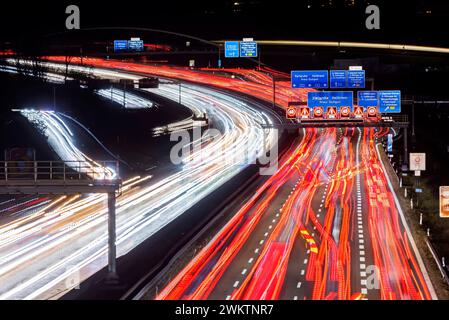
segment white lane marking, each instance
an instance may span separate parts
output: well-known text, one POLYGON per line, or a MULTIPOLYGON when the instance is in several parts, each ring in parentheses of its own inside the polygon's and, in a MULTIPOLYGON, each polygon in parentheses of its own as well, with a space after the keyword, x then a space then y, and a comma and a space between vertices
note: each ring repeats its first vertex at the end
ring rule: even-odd
POLYGON ((259 249, 255 249, 254 253, 255 251, 256 255, 259 251, 259 249))
POLYGON ((366 272, 365 271, 361 271, 360 274, 361 277, 366 277, 366 272))
POLYGON ((363 262, 365 262, 365 257, 360 257, 360 261, 363 262))
POLYGON ((390 190, 393 195, 395 202, 395 204, 399 212, 401 219, 403 225, 406 231, 408 237, 411 244, 416 257, 418 261, 419 266, 422 272, 427 285, 431 294, 433 300, 437 300, 438 298, 435 291, 432 283, 426 269, 421 256, 418 250, 415 242, 407 223, 403 212, 398 199, 391 182, 390 179, 380 155, 379 150, 380 142, 376 146, 376 150, 378 157, 380 163, 382 167, 390 190))
POLYGON ((298 296, 294 296, 293 300, 298 300, 298 296))
POLYGON ((309 259, 304 259, 304 264, 307 264, 308 260, 309 259))
POLYGON ((267 231, 264 235, 266 238, 268 236, 268 232, 267 231))
POLYGON ((238 284, 239 286, 239 281, 236 281, 233 286, 235 288, 237 288, 238 284))
POLYGON ((248 269, 243 269, 241 274, 244 275, 246 274, 247 270, 248 269))
POLYGON ((252 258, 251 257, 248 261, 249 265, 250 264, 252 263, 254 259, 252 258))
POLYGON ((366 265, 364 264, 360 264, 360 269, 364 270, 365 268, 366 270, 366 265))
POLYGON ((360 256, 364 256, 365 255, 365 251, 363 250, 362 250, 359 252, 360 256))
POLYGON ((297 288, 300 288, 302 284, 302 282, 298 282, 297 284, 297 288))
POLYGON ((230 300, 231 296, 229 294, 227 297, 226 295, 226 300, 230 300))
POLYGON ((366 286, 367 282, 367 280, 366 279, 362 279, 361 281, 361 285, 362 285, 366 286))
POLYGON ((366 288, 362 288, 361 291, 362 294, 367 294, 368 293, 366 288))
POLYGON ((259 243, 261 246, 264 242, 264 240, 261 240, 259 243))

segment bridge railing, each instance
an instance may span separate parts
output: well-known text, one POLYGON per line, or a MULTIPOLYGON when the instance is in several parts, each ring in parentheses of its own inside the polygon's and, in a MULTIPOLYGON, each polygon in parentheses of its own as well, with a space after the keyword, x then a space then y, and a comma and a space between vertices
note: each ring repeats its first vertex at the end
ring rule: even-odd
POLYGON ((63 181, 86 180, 105 180, 118 179, 119 173, 119 166, 118 161, 22 161, 0 161, 0 182, 21 180, 26 181, 37 181, 50 180, 63 181))

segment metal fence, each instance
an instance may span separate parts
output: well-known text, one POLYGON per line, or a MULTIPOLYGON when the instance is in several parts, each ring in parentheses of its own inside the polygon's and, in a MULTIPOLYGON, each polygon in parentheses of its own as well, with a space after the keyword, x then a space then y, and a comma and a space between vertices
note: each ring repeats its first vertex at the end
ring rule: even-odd
POLYGON ((29 180, 37 181, 48 180, 59 180, 63 181, 72 180, 102 180, 117 179, 119 175, 119 165, 118 161, 0 161, 0 181, 29 180))

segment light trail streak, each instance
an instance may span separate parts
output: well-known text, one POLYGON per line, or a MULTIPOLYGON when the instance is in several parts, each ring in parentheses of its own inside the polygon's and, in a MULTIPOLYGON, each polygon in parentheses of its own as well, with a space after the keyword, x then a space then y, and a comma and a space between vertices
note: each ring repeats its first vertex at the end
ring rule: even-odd
MULTIPOLYGON (((152 183, 147 176, 124 184, 123 193, 117 200, 117 256, 124 255, 190 208, 196 203, 236 175, 260 154, 262 145, 272 146, 278 141, 274 131, 262 129, 261 125, 273 121, 270 115, 246 102, 230 95, 195 85, 186 85, 183 91, 183 103, 192 110, 210 114, 211 123, 223 134, 219 139, 208 141, 196 140, 193 144, 203 146, 200 150, 193 150, 178 172, 152 183), (237 164, 229 162, 230 154, 248 161, 237 164)), ((68 289, 64 281, 77 273, 82 281, 107 264, 107 208, 104 195, 89 195, 84 197, 54 200, 49 207, 8 226, 8 232, 0 247, 2 258, 0 262, 1 299, 36 299, 63 293, 68 289)), ((42 124, 50 144, 61 158, 92 160, 79 149, 68 125, 54 112, 26 110, 23 114, 42 124)), ((172 85, 162 85, 155 93, 177 101, 178 93, 172 85)), ((127 73, 86 68, 80 71, 99 73, 103 75, 135 78, 136 76, 127 73)))
POLYGON ((302 142, 289 158, 285 159, 276 174, 257 190, 255 194, 215 236, 179 273, 155 299, 208 299, 217 287, 229 285, 222 279, 227 271, 239 263, 235 258, 243 251, 248 251, 248 246, 263 216, 270 214, 270 206, 280 194, 283 186, 300 178, 299 182, 281 209, 279 219, 263 245, 258 256, 244 274, 243 281, 237 282, 229 298, 242 300, 285 299, 283 292, 289 284, 286 277, 289 264, 296 266, 297 262, 290 259, 294 250, 305 250, 294 246, 296 240, 302 238, 308 250, 306 280, 311 285, 303 286, 306 299, 360 299, 364 297, 353 280, 353 260, 358 258, 359 239, 355 222, 358 218, 355 202, 355 177, 363 174, 367 192, 366 215, 369 222, 369 232, 373 253, 373 264, 379 269, 380 283, 380 293, 377 299, 431 299, 429 284, 424 278, 422 266, 418 265, 415 255, 409 247, 409 239, 399 219, 398 211, 394 202, 378 157, 374 149, 374 129, 367 129, 363 132, 352 129, 343 130, 339 138, 336 129, 326 129, 321 133, 309 128, 302 142), (315 200, 317 193, 326 184, 330 185, 323 197, 323 204, 318 208, 315 200), (317 208, 325 210, 325 216, 318 218, 317 208), (357 142, 355 147, 351 144, 354 138, 357 142))

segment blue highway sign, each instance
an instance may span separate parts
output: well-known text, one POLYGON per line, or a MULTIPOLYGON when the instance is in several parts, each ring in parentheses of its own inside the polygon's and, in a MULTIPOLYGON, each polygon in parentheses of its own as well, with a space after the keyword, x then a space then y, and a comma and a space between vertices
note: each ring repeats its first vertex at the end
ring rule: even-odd
POLYGON ((314 92, 308 92, 308 108, 323 107, 326 113, 328 107, 336 107, 339 112, 341 107, 350 107, 351 111, 353 110, 353 92, 349 91, 318 91, 314 92))
POLYGON ((239 41, 226 41, 225 44, 225 57, 228 58, 238 58, 239 56, 239 41))
POLYGON ((328 70, 323 70, 311 71, 291 71, 291 80, 292 88, 329 88, 328 81, 328 70))
POLYGON ((347 71, 345 70, 331 70, 330 73, 330 88, 347 88, 348 86, 348 80, 347 71))
POLYGON ((382 113, 400 113, 401 111, 401 91, 397 90, 391 90, 387 91, 379 91, 379 112, 382 113))
POLYGON ((348 88, 365 88, 365 71, 363 70, 350 70, 347 72, 348 76, 348 88))
POLYGON ((258 57, 257 42, 253 41, 241 41, 240 44, 240 57, 258 57))

